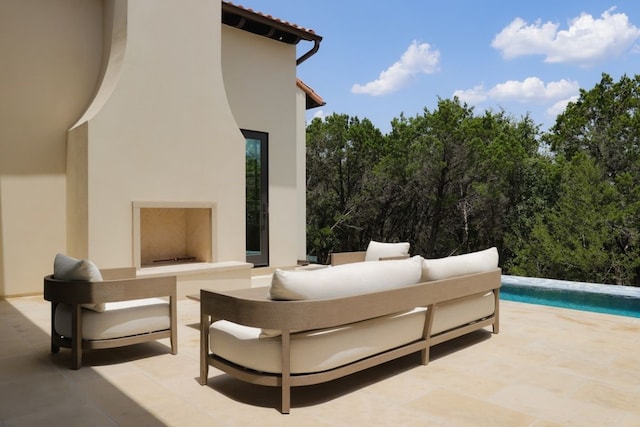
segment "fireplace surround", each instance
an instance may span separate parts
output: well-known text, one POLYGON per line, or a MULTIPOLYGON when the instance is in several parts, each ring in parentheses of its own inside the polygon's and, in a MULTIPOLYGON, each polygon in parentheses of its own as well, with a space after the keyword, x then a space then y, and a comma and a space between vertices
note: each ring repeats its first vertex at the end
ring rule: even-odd
POLYGON ((133 240, 134 264, 137 268, 141 268, 190 263, 211 263, 216 261, 215 240, 215 229, 216 207, 215 203, 203 202, 133 202, 133 240))

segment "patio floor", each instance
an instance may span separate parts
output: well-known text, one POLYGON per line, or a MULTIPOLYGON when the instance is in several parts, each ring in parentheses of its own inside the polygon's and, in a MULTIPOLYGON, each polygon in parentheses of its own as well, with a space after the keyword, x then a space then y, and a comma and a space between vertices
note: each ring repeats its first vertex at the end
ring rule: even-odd
POLYGON ((45 425, 52 426, 201 426, 352 426, 356 425, 385 426, 633 426, 640 426, 640 319, 509 302, 501 302, 501 327, 498 335, 480 331, 433 348, 429 366, 421 366, 416 354, 330 383, 293 389, 291 415, 279 414, 279 389, 245 384, 212 369, 207 387, 197 383, 199 368, 199 304, 189 299, 178 302, 179 329, 179 355, 170 355, 167 340, 117 349, 86 352, 83 367, 77 371, 70 370, 70 350, 62 349, 56 356, 49 353, 49 305, 40 297, 0 299, 0 427, 45 425))

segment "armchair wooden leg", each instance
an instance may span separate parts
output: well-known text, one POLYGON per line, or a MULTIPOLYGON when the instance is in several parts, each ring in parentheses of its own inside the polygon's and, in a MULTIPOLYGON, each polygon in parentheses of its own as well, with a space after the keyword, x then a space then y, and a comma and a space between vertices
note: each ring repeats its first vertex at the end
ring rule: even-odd
POLYGON ((58 353, 60 349, 60 347, 56 344, 57 334, 55 327, 55 314, 56 308, 58 304, 52 302, 51 305, 51 353, 58 353))
POLYGON ((199 381, 200 385, 206 385, 208 380, 208 375, 209 367, 207 357, 208 359, 209 345, 209 325, 211 324, 211 320, 209 316, 201 311, 200 326, 200 376, 199 381))
POLYGON ((72 308, 72 363, 71 368, 75 370, 79 369, 82 363, 82 307, 78 304, 73 304, 72 308))

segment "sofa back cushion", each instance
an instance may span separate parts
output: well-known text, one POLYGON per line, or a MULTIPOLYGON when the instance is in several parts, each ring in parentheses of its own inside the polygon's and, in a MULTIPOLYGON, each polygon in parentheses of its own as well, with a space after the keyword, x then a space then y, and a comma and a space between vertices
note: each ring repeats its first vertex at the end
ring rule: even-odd
POLYGON ((399 260, 364 262, 340 265, 312 271, 287 271, 275 269, 269 293, 270 298, 274 300, 302 300, 335 298, 391 289, 419 283, 422 271, 422 259, 420 256, 399 260))
POLYGON ((378 261, 382 258, 401 257, 408 256, 410 245, 408 242, 391 243, 372 241, 368 245, 365 255, 365 261, 378 261))
POLYGON ((454 277, 490 271, 498 267, 499 258, 497 248, 493 247, 488 249, 476 252, 436 259, 423 259, 422 281, 429 281, 440 280, 454 277))

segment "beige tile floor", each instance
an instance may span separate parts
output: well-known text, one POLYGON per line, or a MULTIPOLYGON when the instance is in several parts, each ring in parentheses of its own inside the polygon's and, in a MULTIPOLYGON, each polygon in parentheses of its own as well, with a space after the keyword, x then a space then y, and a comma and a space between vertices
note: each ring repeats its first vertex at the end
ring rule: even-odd
POLYGON ((614 426, 640 426, 640 319, 583 312, 503 301, 500 335, 479 332, 433 348, 429 366, 421 366, 417 357, 411 356, 326 384, 293 389, 291 415, 278 413, 279 391, 273 388, 244 384, 212 369, 207 387, 198 385, 199 305, 191 300, 179 300, 179 355, 170 355, 166 341, 136 345, 121 349, 92 351, 85 354, 85 365, 78 371, 69 370, 70 351, 63 349, 56 356, 49 353, 49 305, 40 297, 0 299, 0 427, 19 426, 322 426, 614 426))

